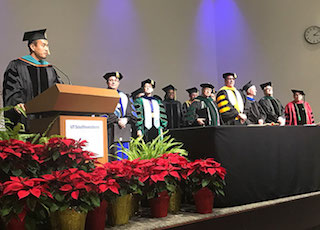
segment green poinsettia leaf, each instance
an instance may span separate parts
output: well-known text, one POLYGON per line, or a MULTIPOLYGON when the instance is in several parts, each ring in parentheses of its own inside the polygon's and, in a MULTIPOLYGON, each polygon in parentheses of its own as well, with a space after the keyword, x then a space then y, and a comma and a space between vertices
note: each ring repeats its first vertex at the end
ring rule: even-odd
POLYGON ((52 212, 52 213, 59 210, 59 206, 56 204, 52 202, 50 206, 50 212, 52 212))
POLYGON ((2 207, 0 210, 0 216, 4 216, 3 217, 8 215, 11 211, 12 210, 12 206, 7 206, 9 207, 2 207))
POLYGON ((54 161, 56 161, 60 156, 60 152, 58 151, 54 151, 52 155, 53 162, 54 161))
POLYGON ((22 174, 22 170, 20 169, 14 169, 16 170, 11 170, 11 171, 13 175, 18 177, 19 176, 22 174))
POLYGON ((95 207, 99 207, 100 205, 100 200, 98 196, 90 196, 90 198, 92 202, 92 203, 95 207))
POLYGON ((201 183, 202 187, 205 187, 209 185, 210 181, 209 179, 202 179, 201 183))

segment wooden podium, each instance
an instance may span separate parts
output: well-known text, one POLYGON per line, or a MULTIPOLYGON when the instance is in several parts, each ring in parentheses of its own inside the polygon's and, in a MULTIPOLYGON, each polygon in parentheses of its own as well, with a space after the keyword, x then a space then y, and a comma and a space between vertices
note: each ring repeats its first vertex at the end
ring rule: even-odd
POLYGON ((54 134, 58 134, 70 138, 88 140, 88 150, 97 153, 97 159, 102 163, 108 162, 108 148, 107 125, 107 118, 103 117, 95 117, 90 115, 98 114, 113 113, 115 109, 120 97, 117 91, 108 89, 80 86, 72 85, 56 84, 27 103, 26 104, 26 110, 27 114, 32 114, 41 115, 41 118, 31 120, 30 125, 30 131, 33 133, 41 133, 45 132, 49 125, 53 123, 47 134, 49 136, 54 134), (92 145, 90 148, 90 138, 92 141, 92 145))

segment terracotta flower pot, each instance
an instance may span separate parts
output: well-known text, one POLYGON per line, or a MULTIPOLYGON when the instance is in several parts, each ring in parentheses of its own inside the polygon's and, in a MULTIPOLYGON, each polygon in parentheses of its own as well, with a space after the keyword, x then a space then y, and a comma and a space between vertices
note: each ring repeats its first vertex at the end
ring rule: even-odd
POLYGON ((169 204, 169 209, 167 210, 171 213, 175 213, 179 212, 181 204, 181 189, 178 187, 177 186, 175 192, 171 193, 169 204))
POLYGON ((13 217, 9 222, 6 227, 6 230, 25 230, 25 221, 24 219, 21 223, 21 220, 18 218, 13 217))
POLYGON ((110 208, 108 208, 108 223, 113 226, 126 224, 128 223, 131 211, 131 203, 132 195, 130 194, 129 194, 122 196, 118 197, 113 201, 109 203, 110 208))
POLYGON ((85 229, 88 230, 93 230, 91 229, 98 230, 104 230, 105 228, 105 224, 107 216, 107 208, 108 204, 106 200, 102 200, 100 206, 91 211, 89 211, 87 217, 86 221, 86 225, 85 229))
POLYGON ((153 217, 158 218, 166 217, 168 213, 169 204, 169 200, 170 198, 167 191, 165 191, 158 194, 158 197, 153 198, 149 200, 149 202, 151 209, 151 213, 153 217))
POLYGON ((194 199, 197 212, 202 214, 211 213, 212 213, 213 205, 214 195, 212 191, 206 187, 203 187, 194 194, 194 199))

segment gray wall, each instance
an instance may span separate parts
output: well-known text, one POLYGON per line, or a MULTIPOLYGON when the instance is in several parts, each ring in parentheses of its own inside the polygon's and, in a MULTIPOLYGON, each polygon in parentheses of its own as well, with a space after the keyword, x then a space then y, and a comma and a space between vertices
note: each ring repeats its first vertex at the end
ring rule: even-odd
MULTIPOLYGON (((222 86, 221 74, 226 71, 238 72, 239 78, 236 85, 240 87, 251 79, 257 84, 271 80, 274 84, 276 96, 285 104, 291 100, 292 96, 289 90, 293 88, 303 88, 319 122, 320 108, 317 101, 317 87, 320 83, 317 63, 320 58, 320 45, 309 45, 304 41, 303 34, 305 28, 311 25, 320 25, 320 0, 270 0, 266 1, 246 0, 80 0, 41 0, 0 0, 0 72, 3 73, 10 60, 27 54, 26 44, 21 41, 24 31, 43 28, 47 28, 51 52, 48 61, 56 65, 69 75, 74 84, 98 87, 105 87, 105 83, 101 76, 108 71, 120 70, 125 76, 121 83, 121 89, 129 93, 139 87, 141 81, 147 78, 153 78, 157 83, 156 94, 163 96, 160 88, 172 82, 178 89, 178 99, 182 101, 188 99, 184 89, 198 85, 202 82, 211 82, 218 88, 222 86)), ((259 89, 259 97, 263 95, 259 89)))

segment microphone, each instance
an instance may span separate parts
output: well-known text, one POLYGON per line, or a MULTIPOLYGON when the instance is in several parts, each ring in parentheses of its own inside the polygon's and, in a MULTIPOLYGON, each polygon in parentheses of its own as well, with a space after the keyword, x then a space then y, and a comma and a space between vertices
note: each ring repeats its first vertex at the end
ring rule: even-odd
POLYGON ((55 65, 51 65, 58 70, 60 72, 67 78, 69 86, 70 85, 72 85, 72 83, 70 79, 67 74, 66 74, 55 65))

